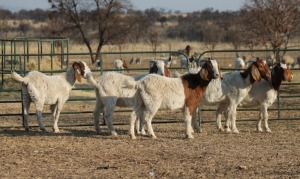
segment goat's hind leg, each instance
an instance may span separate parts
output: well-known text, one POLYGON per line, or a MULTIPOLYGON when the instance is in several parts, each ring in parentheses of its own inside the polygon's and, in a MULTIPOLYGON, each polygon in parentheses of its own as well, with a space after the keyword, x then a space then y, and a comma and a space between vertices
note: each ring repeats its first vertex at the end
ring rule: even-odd
POLYGON ((100 117, 100 113, 103 112, 103 105, 101 104, 97 101, 96 100, 96 105, 94 111, 93 110, 94 120, 94 126, 97 134, 100 134, 101 132, 99 119, 100 117))
MULTIPOLYGON (((155 112, 151 111, 143 111, 142 118, 144 118, 145 123, 146 121, 149 136, 153 138, 153 139, 157 139, 156 135, 154 133, 152 126, 152 119, 154 116, 156 112, 155 112)), ((159 109, 155 110, 157 111, 159 109)))
MULTIPOLYGON (((218 106, 217 110, 216 111, 216 120, 217 128, 218 130, 223 132, 224 130, 223 126, 222 125, 222 113, 224 112, 226 122, 227 120, 228 119, 227 110, 226 112, 224 106, 225 104, 220 103, 218 106)), ((230 127, 226 125, 226 123, 225 124, 225 128, 226 132, 231 132, 230 129, 230 127)))
POLYGON ((31 102, 30 98, 27 91, 26 87, 22 87, 22 97, 23 111, 24 109, 23 114, 23 118, 24 122, 23 120, 24 126, 26 131, 29 131, 30 129, 28 122, 29 109, 31 102))
MULTIPOLYGON (((116 136, 117 136, 117 134, 114 128, 112 120, 112 116, 115 109, 115 105, 106 105, 105 109, 104 116, 107 126, 111 133, 111 135, 116 136)), ((113 104, 117 104, 115 103, 117 102, 113 103, 113 104)))
POLYGON ((53 131, 56 133, 60 132, 59 131, 58 125, 58 121, 60 113, 60 110, 57 104, 53 105, 50 105, 50 109, 52 113, 53 125, 53 131))

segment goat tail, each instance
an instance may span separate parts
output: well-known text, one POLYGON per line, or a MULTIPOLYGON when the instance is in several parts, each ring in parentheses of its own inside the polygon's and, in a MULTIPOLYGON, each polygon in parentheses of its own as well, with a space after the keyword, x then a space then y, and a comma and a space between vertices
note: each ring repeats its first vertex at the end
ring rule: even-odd
POLYGON ((124 80, 123 84, 123 88, 136 89, 138 88, 138 83, 136 81, 130 80, 124 80))
POLYGON ((17 81, 20 82, 21 82, 26 85, 29 83, 29 78, 25 78, 18 74, 19 73, 13 72, 12 73, 12 78, 17 81))
POLYGON ((92 75, 92 73, 88 73, 87 75, 87 79, 88 83, 94 86, 95 87, 97 87, 97 83, 94 79, 92 75))

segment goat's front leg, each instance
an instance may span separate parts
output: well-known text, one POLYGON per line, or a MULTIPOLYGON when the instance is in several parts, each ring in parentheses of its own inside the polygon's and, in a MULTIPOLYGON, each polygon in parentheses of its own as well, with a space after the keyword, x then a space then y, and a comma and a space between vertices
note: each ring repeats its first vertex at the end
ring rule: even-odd
POLYGON ((184 114, 185 127, 186 131, 186 137, 189 139, 194 139, 194 135, 193 137, 192 132, 193 131, 191 121, 192 123, 192 117, 189 111, 189 108, 187 107, 185 107, 184 114))
POLYGON ((137 117, 136 112, 134 109, 132 113, 131 112, 130 125, 129 134, 131 138, 132 139, 136 139, 135 133, 134 129, 135 131, 135 124, 137 117))
POLYGON ((193 129, 194 130, 196 130, 194 131, 198 133, 202 132, 200 125, 197 120, 197 115, 196 115, 198 111, 199 114, 199 109, 197 108, 193 111, 192 116, 192 133, 194 133, 193 129))
POLYGON ((228 115, 228 116, 231 120, 231 124, 228 125, 231 125, 232 132, 235 133, 239 133, 239 132, 236 126, 236 112, 237 106, 235 105, 231 105, 230 108, 228 115))
POLYGON ((259 118, 257 122, 256 128, 257 132, 263 132, 262 128, 261 127, 261 121, 262 123, 263 115, 261 111, 259 113, 258 119, 259 118))
POLYGON ((265 106, 264 105, 262 110, 261 108, 262 114, 262 116, 264 120, 264 124, 266 132, 270 133, 271 131, 268 125, 268 116, 267 107, 265 106))

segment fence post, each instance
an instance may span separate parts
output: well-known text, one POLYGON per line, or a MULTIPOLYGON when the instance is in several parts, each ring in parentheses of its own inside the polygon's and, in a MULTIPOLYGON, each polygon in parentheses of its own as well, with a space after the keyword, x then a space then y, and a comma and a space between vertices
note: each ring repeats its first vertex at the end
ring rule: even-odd
POLYGON ((22 121, 23 127, 25 127, 25 123, 24 114, 24 110, 23 97, 23 91, 21 88, 21 98, 22 112, 22 121))
POLYGON ((100 75, 104 74, 103 73, 103 71, 102 64, 103 64, 102 61, 102 55, 100 51, 99 53, 99 58, 100 62, 99 60, 100 65, 99 63, 100 69, 100 75))
MULTIPOLYGON (((277 119, 280 119, 280 90, 278 90, 277 99, 277 119)), ((276 56, 275 54, 276 59, 276 63, 280 63, 279 54, 279 49, 276 49, 276 56)))

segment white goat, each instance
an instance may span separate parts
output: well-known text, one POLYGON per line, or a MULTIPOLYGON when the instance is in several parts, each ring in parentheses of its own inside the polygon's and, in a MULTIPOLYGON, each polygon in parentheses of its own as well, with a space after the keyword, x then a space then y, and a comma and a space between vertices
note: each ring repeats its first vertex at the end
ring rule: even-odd
MULTIPOLYGON (((257 58, 256 62, 252 63, 251 66, 247 68, 244 72, 238 72, 238 71, 230 73, 224 74, 222 79, 211 80, 213 81, 208 85, 207 90, 205 96, 205 100, 210 103, 214 102, 218 102, 218 105, 216 113, 217 121, 220 121, 222 111, 226 110, 227 119, 225 127, 227 132, 231 132, 231 129, 229 127, 229 120, 231 120, 232 133, 240 133, 236 127, 236 109, 238 104, 246 97, 252 86, 255 81, 261 81, 261 76, 270 79, 270 71, 266 63, 261 59, 257 58)), ((222 126, 217 123, 218 129, 223 130, 222 126)))
POLYGON ((159 109, 171 110, 180 109, 183 111, 186 131, 186 136, 192 139, 191 115, 197 106, 204 93, 207 86, 211 80, 216 78, 220 76, 217 61, 213 60, 208 60, 203 66, 199 73, 195 74, 188 74, 184 75, 179 78, 169 78, 157 75, 149 75, 140 80, 136 82, 131 80, 132 81, 124 81, 125 88, 137 89, 136 94, 136 102, 131 117, 129 134, 130 134, 132 139, 135 139, 134 127, 137 117, 142 120, 146 122, 149 134, 154 138, 156 137, 153 131, 151 122, 153 117, 159 109))
POLYGON ((127 62, 126 64, 126 60, 125 62, 122 58, 120 59, 118 59, 114 60, 113 64, 114 68, 118 70, 122 70, 121 73, 122 71, 123 73, 123 69, 127 69, 128 71, 128 67, 129 69, 127 62))
MULTIPOLYGON (((102 75, 95 81, 91 75, 88 76, 88 82, 94 86, 96 95, 96 105, 94 111, 94 122, 95 128, 97 133, 100 133, 100 129, 99 122, 100 113, 103 112, 104 114, 104 118, 112 135, 117 135, 113 126, 112 117, 114 110, 116 106, 121 107, 132 107, 135 101, 134 99, 135 89, 122 88, 122 84, 125 80, 129 81, 133 81, 138 80, 144 77, 149 74, 138 75, 133 77, 124 75, 119 73, 113 72, 107 72, 102 75)), ((156 73, 160 75, 166 75, 166 69, 163 61, 156 61, 150 69, 150 73, 156 73)))
POLYGON ((241 70, 245 69, 246 65, 244 59, 238 56, 235 60, 235 68, 241 70))
MULTIPOLYGON (((287 64, 277 63, 272 70, 271 76, 271 80, 270 82, 263 79, 261 83, 254 82, 253 86, 248 94, 239 105, 239 107, 247 108, 252 107, 260 106, 259 121, 258 119, 257 127, 257 131, 261 132, 263 131, 261 127, 261 124, 263 118, 264 120, 264 124, 266 132, 271 132, 271 131, 268 126, 268 111, 267 113, 268 108, 272 105, 277 98, 278 91, 280 87, 282 81, 286 81, 291 82, 291 81, 293 77, 291 70, 285 65, 287 64)), ((222 121, 217 122, 220 124, 221 122, 222 121)))
POLYGON ((22 88, 23 97, 22 101, 24 106, 24 115, 25 129, 29 131, 28 120, 28 112, 31 102, 34 102, 36 109, 36 113, 39 126, 42 131, 46 131, 45 127, 42 120, 42 111, 45 104, 50 106, 54 123, 53 128, 54 132, 59 132, 58 123, 59 116, 64 104, 67 100, 69 98, 69 94, 74 85, 77 79, 81 83, 81 77, 86 78, 87 73, 91 73, 90 69, 85 62, 74 62, 72 66, 67 69, 67 73, 63 75, 48 76, 40 72, 36 71, 32 71, 27 74, 24 78, 15 72, 12 73, 13 79, 23 83, 22 88))

